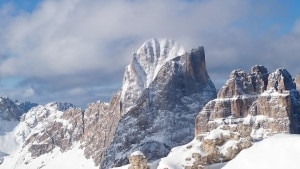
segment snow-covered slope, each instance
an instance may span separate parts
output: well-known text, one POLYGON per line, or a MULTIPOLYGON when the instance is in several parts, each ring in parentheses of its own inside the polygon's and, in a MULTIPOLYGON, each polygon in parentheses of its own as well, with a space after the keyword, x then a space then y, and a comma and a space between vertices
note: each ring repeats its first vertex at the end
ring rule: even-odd
MULTIPOLYGON (((253 146, 240 152, 235 158, 227 163, 222 163, 211 165, 206 166, 207 169, 247 169, 280 169, 284 168, 293 169, 299 169, 300 145, 300 135, 282 134, 277 134, 254 144, 253 146)), ((153 167, 155 168, 162 169, 166 168, 175 169, 184 169, 184 166, 191 166, 194 161, 194 159, 191 154, 201 152, 200 146, 201 142, 196 139, 191 142, 185 145, 179 147, 173 148, 169 155, 165 158, 162 158, 158 166, 153 167)))
POLYGON ((263 141, 256 143, 251 147, 242 151, 238 156, 226 164, 222 169, 242 169, 240 168, 247 169, 284 169, 282 168, 291 169, 299 169, 300 167, 299 161, 300 153, 300 135, 278 134, 263 140, 263 141))
MULTIPOLYGON (((44 150, 42 149, 36 150, 32 149, 33 145, 46 145, 47 140, 43 141, 36 139, 38 135, 45 135, 49 134, 49 124, 58 123, 63 123, 62 129, 63 127, 70 128, 70 123, 62 118, 63 112, 70 107, 73 107, 73 105, 68 103, 49 103, 44 106, 40 105, 32 108, 26 113, 25 113, 20 117, 20 121, 16 119, 0 119, 1 124, 0 147, 1 157, 3 163, 0 167, 1 169, 16 168, 25 168, 25 166, 32 168, 38 168, 45 165, 50 159, 54 159, 58 160, 63 157, 67 155, 59 155, 59 148, 53 147, 48 153, 43 156, 40 156, 44 150), (36 156, 36 151, 38 152, 39 156, 36 156), (38 159, 44 159, 42 160, 36 160, 38 159)), ((75 145, 74 153, 76 153, 84 150, 77 151, 75 145)), ((54 135, 50 136, 51 140, 54 135)), ((79 158, 85 159, 83 156, 79 158)))
POLYGON ((80 142, 74 144, 68 151, 63 152, 57 147, 49 153, 41 155, 37 157, 31 157, 31 154, 28 150, 28 146, 24 147, 25 148, 19 147, 16 152, 9 156, 4 157, 4 162, 0 165, 0 169, 53 169, 57 168, 76 169, 99 169, 99 167, 96 167, 92 159, 85 159, 84 152, 82 148, 80 148, 80 142))
MULTIPOLYGON (((0 97, 0 158, 15 151, 17 149, 18 145, 22 143, 22 137, 18 137, 18 133, 17 129, 20 122, 19 119, 20 121, 21 116, 31 108, 37 105, 38 104, 28 102, 22 103, 16 102, 18 101, 13 101, 10 99, 6 97, 0 97)), ((1 162, 3 160, 0 160, 0 164, 1 162)))

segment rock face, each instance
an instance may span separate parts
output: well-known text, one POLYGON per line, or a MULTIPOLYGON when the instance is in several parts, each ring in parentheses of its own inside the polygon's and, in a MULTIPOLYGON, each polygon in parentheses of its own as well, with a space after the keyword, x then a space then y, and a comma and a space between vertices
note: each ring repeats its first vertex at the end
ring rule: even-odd
POLYGON ((161 39, 153 39, 144 43, 140 49, 133 55, 133 59, 130 65, 126 69, 124 76, 120 102, 122 116, 117 126, 115 135, 111 144, 107 149, 101 168, 108 168, 112 166, 120 166, 128 163, 127 156, 132 152, 136 150, 141 150, 150 161, 155 160, 166 155, 172 147, 186 143, 193 139, 194 119, 204 104, 216 97, 216 90, 206 71, 205 62, 205 56, 203 46, 186 53, 177 43, 171 40, 161 39))
POLYGON ((291 117, 299 116, 299 95, 296 89, 291 76, 286 69, 278 69, 272 73, 268 73, 264 67, 260 66, 254 66, 250 75, 241 70, 236 70, 231 73, 230 78, 218 93, 218 98, 208 103, 198 115, 196 121, 196 135, 212 130, 219 125, 213 121, 217 119, 228 119, 229 116, 234 121, 248 117, 249 118, 253 118, 262 116, 270 119, 263 123, 263 127, 260 123, 256 124, 254 119, 250 120, 251 126, 256 125, 260 128, 268 129, 270 133, 286 132, 295 133, 299 133, 298 121, 290 120, 291 117))
POLYGON ((55 147, 59 147, 61 151, 65 151, 71 148, 72 145, 76 142, 80 142, 85 154, 86 158, 93 158, 96 165, 99 165, 103 157, 104 150, 111 142, 114 136, 115 128, 121 116, 119 102, 119 94, 116 94, 112 99, 110 103, 98 102, 89 104, 86 110, 82 110, 69 103, 50 103, 44 106, 40 105, 32 109, 23 116, 21 121, 25 122, 31 132, 26 137, 24 146, 28 146, 29 153, 31 151, 31 156, 36 157, 51 152, 55 147))
POLYGON ((249 75, 244 70, 235 70, 231 72, 229 80, 225 84, 218 93, 218 97, 206 104, 198 115, 196 119, 195 137, 199 139, 202 143, 201 148, 206 152, 200 161, 205 157, 207 164, 230 160, 241 150, 250 146, 252 141, 260 140, 270 135, 278 133, 300 133, 299 122, 300 113, 299 105, 300 97, 292 78, 286 69, 278 69, 270 74, 264 66, 253 66, 249 75), (218 149, 223 146, 227 140, 244 140, 235 147, 231 146, 229 156, 222 156, 222 154, 218 149), (205 135, 210 134, 221 129, 231 133, 226 136, 222 135, 209 141, 205 135))
POLYGON ((72 104, 66 103, 57 103, 49 103, 44 106, 40 105, 33 108, 28 112, 22 116, 21 121, 26 123, 29 131, 33 131, 29 135, 23 134, 28 138, 26 138, 24 146, 28 145, 29 151, 33 157, 36 157, 49 152, 57 146, 63 151, 67 150, 72 144, 72 142, 79 140, 79 139, 83 131, 78 131, 80 124, 82 127, 82 122, 80 118, 75 112, 81 111, 78 109, 74 109, 72 112, 70 108, 75 108, 72 104), (74 115, 72 118, 73 121, 71 121, 67 118, 68 114, 74 115), (62 112, 66 110, 66 113, 62 112))
POLYGON ((85 154, 87 158, 91 157, 94 161, 96 165, 100 165, 104 157, 104 153, 105 149, 109 146, 113 139, 115 135, 115 131, 118 123, 121 117, 120 106, 120 92, 112 97, 110 103, 106 103, 100 102, 90 104, 84 112, 84 134, 81 140, 83 144, 85 154))
MULTIPOLYGON (((211 131, 208 135, 204 137, 201 141, 200 148, 204 151, 201 153, 193 153, 191 157, 195 159, 191 168, 192 169, 198 169, 199 166, 204 166, 210 164, 218 163, 228 161, 232 159, 242 150, 251 146, 252 146, 252 143, 249 136, 250 135, 249 129, 245 131, 249 131, 248 136, 243 134, 239 133, 238 127, 234 126, 225 125, 211 131)), ((187 168, 189 168, 188 165, 187 168)))

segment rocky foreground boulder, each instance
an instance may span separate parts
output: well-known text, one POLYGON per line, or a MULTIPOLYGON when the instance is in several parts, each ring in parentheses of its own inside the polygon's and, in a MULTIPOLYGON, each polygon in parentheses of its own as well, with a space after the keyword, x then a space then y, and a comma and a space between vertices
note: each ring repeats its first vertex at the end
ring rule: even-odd
POLYGON ((147 160, 144 154, 140 151, 137 151, 133 152, 129 157, 128 156, 129 160, 130 165, 129 165, 128 169, 149 169, 149 167, 147 163, 147 160))

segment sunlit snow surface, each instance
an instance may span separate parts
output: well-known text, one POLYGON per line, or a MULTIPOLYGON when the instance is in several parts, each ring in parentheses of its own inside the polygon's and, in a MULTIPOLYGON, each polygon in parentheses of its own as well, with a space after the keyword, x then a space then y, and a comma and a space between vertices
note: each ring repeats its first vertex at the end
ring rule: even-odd
POLYGON ((224 167, 221 169, 280 169, 284 169, 282 168, 291 169, 300 169, 299 157, 300 159, 300 135, 279 134, 274 136, 267 138, 255 144, 251 147, 242 151, 232 160, 224 167))
MULTIPOLYGON (((207 167, 207 168, 212 169, 216 169, 220 168, 225 169, 281 169, 285 168, 292 169, 300 169, 299 157, 300 159, 300 135, 282 134, 278 134, 265 139, 261 141, 257 142, 251 147, 240 152, 237 157, 230 161, 226 164, 215 164, 207 167), (225 166, 222 168, 223 165, 225 166)), ((165 158, 162 158, 159 164, 158 168, 182 169, 186 166, 191 166, 194 161, 191 155, 193 152, 204 153, 199 149, 201 142, 194 140, 193 141, 183 146, 173 148, 169 155, 165 158)))
POLYGON ((4 157, 4 159, 3 164, 0 165, 0 169, 61 169, 95 169, 99 169, 99 167, 94 166, 94 163, 92 159, 87 159, 85 158, 83 150, 79 148, 80 144, 75 145, 77 146, 72 147, 72 149, 63 153, 58 149, 60 148, 56 148, 50 153, 45 154, 40 156, 36 158, 32 158, 29 153, 26 149, 20 150, 15 153, 12 155, 4 157))
POLYGON ((51 121, 58 121, 63 123, 65 127, 68 127, 69 123, 61 118, 63 112, 59 111, 57 105, 54 103, 50 103, 44 106, 37 106, 33 108, 23 116, 21 122, 17 121, 12 121, 0 120, 0 169, 58 169, 62 168, 69 169, 98 169, 99 167, 94 166, 94 163, 92 159, 86 159, 84 154, 84 150, 80 148, 80 143, 74 143, 70 150, 62 153, 58 147, 48 153, 42 155, 38 157, 31 157, 31 154, 28 150, 28 145, 23 147, 25 140, 35 133, 39 133, 43 131, 47 125, 46 125, 44 120, 39 121, 39 119, 46 118, 51 121))

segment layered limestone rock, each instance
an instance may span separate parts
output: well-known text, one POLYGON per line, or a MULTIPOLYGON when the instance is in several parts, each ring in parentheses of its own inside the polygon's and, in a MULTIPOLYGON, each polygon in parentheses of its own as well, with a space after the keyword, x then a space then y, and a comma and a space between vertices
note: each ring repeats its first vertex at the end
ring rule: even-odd
POLYGON ((203 151, 199 153, 192 153, 192 157, 194 161, 192 166, 185 166, 188 168, 197 169, 206 165, 228 161, 232 159, 242 150, 251 146, 253 146, 249 136, 250 134, 249 130, 245 130, 246 133, 243 134, 239 133, 239 126, 223 125, 213 130, 207 135, 200 140, 201 142, 200 147, 203 151))
MULTIPOLYGON (((298 122, 294 123, 288 119, 293 116, 298 116, 298 100, 299 95, 295 88, 295 84, 294 84, 290 74, 284 69, 278 69, 272 73, 268 73, 264 67, 260 66, 254 66, 250 75, 241 70, 236 70, 231 73, 230 78, 218 93, 218 98, 209 102, 198 115, 196 121, 196 135, 209 131, 220 125, 213 121, 219 119, 228 120, 229 118, 235 123, 238 121, 243 121, 243 118, 249 117, 253 118, 260 116, 267 118, 272 121, 264 122, 263 125, 254 123, 257 120, 250 120, 251 125, 257 125, 269 130, 270 133, 287 132, 297 133, 299 132, 297 128, 298 122)), ((226 123, 224 120, 222 123, 226 123)))
POLYGON ((121 115, 120 111, 119 98, 120 94, 116 94, 112 99, 110 103, 98 102, 89 104, 85 110, 77 108, 70 104, 55 103, 51 103, 44 106, 38 106, 32 109, 22 117, 22 121, 26 122, 30 130, 36 131, 29 135, 25 141, 25 146, 27 145, 30 152, 33 157, 37 157, 43 154, 51 152, 55 147, 59 147, 61 151, 65 151, 71 148, 74 143, 80 141, 86 157, 94 159, 95 164, 99 165, 102 161, 104 150, 111 142, 114 135, 115 129, 121 115))
POLYGON ((119 92, 113 96, 110 103, 106 103, 100 102, 89 104, 87 108, 84 113, 84 134, 81 140, 83 142, 84 152, 87 158, 91 158, 94 159, 96 165, 100 165, 103 159, 105 150, 110 144, 115 136, 115 131, 118 123, 121 117, 120 104, 120 92, 119 92))
POLYGON ((270 74, 264 66, 253 66, 250 75, 242 70, 235 70, 231 72, 229 80, 225 84, 218 93, 218 97, 206 104, 198 115, 196 119, 195 137, 202 143, 200 147, 204 150, 204 154, 195 157, 195 164, 192 166, 196 169, 198 165, 203 165, 231 160, 243 149, 251 146, 251 141, 256 141, 277 133, 300 133, 299 122, 300 111, 299 106, 300 97, 292 78, 286 69, 278 69, 270 74), (220 147, 224 148, 228 141, 238 141, 240 142, 235 145, 229 147, 227 156, 220 151, 220 147), (220 135, 211 139, 207 139, 207 134, 210 135, 221 129, 225 130, 222 134, 227 133, 227 135, 220 135))
POLYGON ((111 145, 107 148, 101 168, 108 168, 112 166, 120 166, 128 163, 127 156, 132 152, 136 150, 141 150, 146 156, 148 160, 152 161, 167 155, 171 148, 188 142, 193 139, 194 123, 194 119, 204 104, 216 97, 216 90, 206 71, 205 62, 205 56, 203 47, 191 50, 191 52, 185 52, 177 43, 172 40, 162 39, 151 39, 143 44, 141 48, 133 55, 133 59, 131 63, 126 69, 124 76, 120 102, 122 116, 117 126, 116 132, 111 145))

